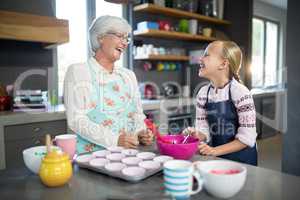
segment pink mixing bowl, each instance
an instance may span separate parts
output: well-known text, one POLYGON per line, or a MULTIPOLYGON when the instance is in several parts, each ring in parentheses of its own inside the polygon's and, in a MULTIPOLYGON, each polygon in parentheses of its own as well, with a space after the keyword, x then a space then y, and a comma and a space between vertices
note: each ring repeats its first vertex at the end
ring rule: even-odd
POLYGON ((160 136, 164 139, 163 140, 157 139, 157 146, 160 153, 160 154, 174 157, 176 159, 182 159, 187 160, 191 159, 198 149, 199 140, 197 138, 190 136, 187 139, 185 143, 182 143, 184 139, 187 136, 181 135, 166 135, 164 136, 160 136))

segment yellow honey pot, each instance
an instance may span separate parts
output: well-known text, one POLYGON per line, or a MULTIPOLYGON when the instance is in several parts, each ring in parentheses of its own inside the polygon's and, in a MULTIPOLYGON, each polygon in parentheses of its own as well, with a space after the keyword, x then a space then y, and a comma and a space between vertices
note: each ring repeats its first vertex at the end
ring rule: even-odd
POLYGON ((71 161, 69 160, 69 156, 65 153, 63 153, 54 151, 52 152, 48 152, 48 154, 46 155, 42 161, 42 163, 39 171, 39 175, 41 180, 46 186, 53 187, 61 186, 68 182, 72 176, 73 171, 72 168, 71 161))

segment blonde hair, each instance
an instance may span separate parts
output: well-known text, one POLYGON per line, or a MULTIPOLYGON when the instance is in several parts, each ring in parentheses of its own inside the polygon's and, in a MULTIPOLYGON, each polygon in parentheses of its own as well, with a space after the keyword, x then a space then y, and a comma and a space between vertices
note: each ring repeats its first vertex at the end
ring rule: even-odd
POLYGON ((240 82, 240 78, 239 73, 242 63, 242 52, 238 45, 235 42, 231 41, 220 41, 222 45, 222 56, 229 61, 229 77, 232 78, 232 77, 236 79, 236 80, 240 82))

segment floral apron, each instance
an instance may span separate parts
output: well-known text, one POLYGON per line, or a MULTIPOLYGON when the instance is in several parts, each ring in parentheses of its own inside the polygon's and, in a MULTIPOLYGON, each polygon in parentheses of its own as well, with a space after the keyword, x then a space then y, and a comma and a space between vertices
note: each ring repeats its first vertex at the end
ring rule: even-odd
MULTIPOLYGON (((92 80, 93 89, 92 100, 97 103, 92 110, 87 113, 88 118, 96 124, 100 124, 105 127, 111 130, 112 134, 119 135, 123 131, 130 133, 134 133, 136 129, 135 118, 137 111, 136 104, 132 95, 133 93, 130 88, 126 83, 125 78, 120 73, 118 79, 110 81, 105 83, 97 82, 95 75, 96 74, 88 61, 87 63, 88 65, 92 80)), ((77 145, 77 154, 88 152, 104 149, 104 147, 97 145, 91 141, 88 140, 82 136, 78 132, 77 145)))

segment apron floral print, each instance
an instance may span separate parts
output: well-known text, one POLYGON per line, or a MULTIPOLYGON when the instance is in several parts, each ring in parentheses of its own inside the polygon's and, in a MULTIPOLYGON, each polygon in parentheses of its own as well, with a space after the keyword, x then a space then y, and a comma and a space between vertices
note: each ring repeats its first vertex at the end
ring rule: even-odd
MULTIPOLYGON (((136 129, 135 118, 136 113, 137 115, 136 103, 133 96, 131 94, 131 88, 126 84, 125 77, 123 77, 119 74, 117 80, 112 80, 108 82, 97 82, 95 75, 96 74, 93 70, 89 62, 88 61, 88 65, 92 79, 93 90, 92 99, 92 103, 90 104, 91 110, 87 114, 88 118, 92 121, 105 127, 110 129, 113 134, 118 135, 124 131, 128 133, 134 133, 136 129)), ((78 154, 86 152, 97 151, 95 150, 103 149, 103 147, 95 144, 82 137, 79 132, 77 143, 77 152, 78 154)))

